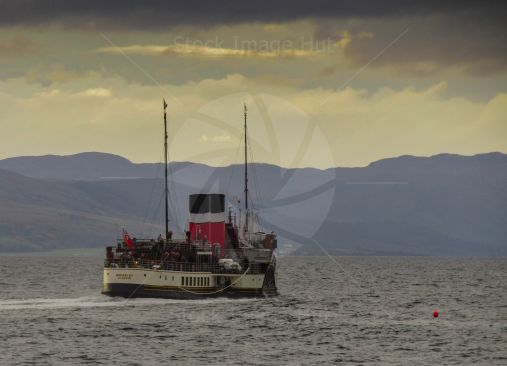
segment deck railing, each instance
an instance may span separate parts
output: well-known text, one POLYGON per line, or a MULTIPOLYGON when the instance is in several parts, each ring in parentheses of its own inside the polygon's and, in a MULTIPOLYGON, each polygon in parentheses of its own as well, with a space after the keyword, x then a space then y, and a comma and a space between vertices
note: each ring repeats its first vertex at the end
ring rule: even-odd
POLYGON ((220 265, 216 264, 183 262, 178 262, 155 260, 138 259, 138 260, 116 258, 114 259, 104 259, 104 268, 138 268, 185 272, 205 272, 217 274, 226 274, 243 273, 248 269, 249 274, 257 274, 264 273, 266 269, 266 265, 257 263, 241 264, 241 270, 236 269, 236 270, 227 269, 220 265))

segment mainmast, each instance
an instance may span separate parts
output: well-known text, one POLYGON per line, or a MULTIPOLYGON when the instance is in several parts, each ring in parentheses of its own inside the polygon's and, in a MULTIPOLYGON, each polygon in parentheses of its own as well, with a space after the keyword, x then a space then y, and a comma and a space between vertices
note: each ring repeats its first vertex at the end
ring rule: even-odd
POLYGON ((244 229, 245 235, 248 231, 249 227, 249 218, 248 195, 248 173, 247 142, 247 108, 245 103, 244 105, 244 184, 245 206, 245 224, 244 229))
POLYGON ((168 167, 167 156, 168 146, 167 141, 168 137, 167 130, 167 125, 166 108, 168 106, 164 98, 163 102, 164 116, 164 140, 165 162, 165 237, 167 242, 169 239, 169 214, 168 195, 169 191, 168 190, 168 167))

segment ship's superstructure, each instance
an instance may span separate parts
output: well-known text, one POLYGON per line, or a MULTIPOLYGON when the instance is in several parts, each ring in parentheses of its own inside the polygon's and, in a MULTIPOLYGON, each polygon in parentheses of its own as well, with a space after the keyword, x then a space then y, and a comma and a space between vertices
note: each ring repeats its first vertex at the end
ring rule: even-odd
POLYGON ((236 216, 225 210, 225 195, 220 193, 193 194, 189 196, 189 212, 190 218, 184 239, 175 239, 169 230, 167 170, 167 122, 166 111, 167 105, 164 100, 165 194, 166 209, 165 214, 165 236, 160 235, 157 239, 133 239, 125 231, 122 239, 118 240, 115 247, 107 246, 103 277, 103 294, 111 296, 136 297, 195 298, 222 296, 236 297, 255 296, 277 296, 277 290, 275 277, 276 267, 275 250, 277 246, 276 233, 252 232, 248 200, 247 127, 247 111, 245 106, 244 118, 245 146, 244 186, 245 200, 245 214, 244 223, 241 228, 236 222, 236 216))

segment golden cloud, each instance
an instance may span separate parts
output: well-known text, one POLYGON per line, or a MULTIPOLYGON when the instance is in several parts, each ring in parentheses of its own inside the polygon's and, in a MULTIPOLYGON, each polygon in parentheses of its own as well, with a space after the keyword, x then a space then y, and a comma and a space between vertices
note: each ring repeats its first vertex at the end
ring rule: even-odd
POLYGON ((86 90, 81 93, 80 94, 80 95, 90 97, 97 97, 101 98, 110 97, 112 94, 111 90, 104 88, 98 87, 100 88, 91 88, 86 90))
POLYGON ((215 47, 193 44, 155 45, 137 45, 123 46, 105 47, 95 50, 96 53, 115 54, 159 55, 162 56, 167 55, 197 57, 214 57, 218 58, 231 57, 271 58, 285 57, 289 58, 298 57, 309 57, 321 55, 325 52, 323 49, 300 49, 288 47, 289 41, 284 46, 283 42, 255 41, 244 41, 241 48, 233 48, 215 47))
MULTIPOLYGON (((320 88, 308 89, 268 82, 235 74, 222 79, 211 79, 183 84, 165 85, 163 96, 160 87, 132 84, 118 77, 105 79, 98 76, 83 85, 81 79, 49 89, 39 84, 28 84, 24 79, 10 79, 0 83, 0 108, 3 123, 0 143, 3 147, 0 157, 19 155, 63 154, 94 150, 116 153, 137 161, 153 161, 160 156, 160 145, 152 143, 159 137, 161 97, 175 96, 181 101, 180 105, 171 105, 169 116, 172 129, 177 130, 184 125, 195 126, 202 113, 195 114, 203 106, 211 106, 206 115, 213 117, 215 112, 227 113, 223 120, 237 121, 240 130, 242 103, 250 92, 254 95, 275 95, 308 114, 330 140, 331 152, 340 166, 360 166, 381 158, 406 154, 429 155, 445 152, 468 154, 492 151, 506 151, 507 131, 507 94, 499 94, 487 101, 474 101, 464 98, 447 98, 445 91, 448 84, 444 81, 421 89, 413 87, 396 90, 385 87, 372 92, 350 88, 335 91, 320 88), (18 121, 25 121, 22 129, 18 121), (238 101, 231 104, 231 98, 238 101), (322 99, 328 102, 321 105, 322 99), (134 143, 138 148, 132 149, 134 143)), ((231 147, 235 149, 238 145, 238 136, 219 127, 198 129, 190 127, 189 134, 179 133, 177 142, 181 145, 174 159, 187 161, 198 153, 205 158, 210 146, 231 147)), ((330 151, 310 150, 306 165, 324 168, 329 167, 324 162, 330 151)), ((262 129, 262 115, 252 106, 250 113, 253 141, 262 129)), ((274 103, 269 110, 275 116, 273 123, 290 124, 291 116, 274 103)), ((259 161, 278 164, 271 155, 258 153, 259 161)), ((289 141, 296 131, 288 131, 284 141, 289 141)))

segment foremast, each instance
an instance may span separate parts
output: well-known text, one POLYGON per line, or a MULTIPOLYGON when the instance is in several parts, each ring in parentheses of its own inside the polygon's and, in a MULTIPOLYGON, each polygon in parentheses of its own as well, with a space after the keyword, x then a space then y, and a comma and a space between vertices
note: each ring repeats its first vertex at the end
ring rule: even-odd
POLYGON ((167 121, 166 110, 168 106, 164 98, 163 102, 164 116, 164 153, 165 159, 164 163, 165 171, 165 190, 164 188, 165 196, 165 237, 167 242, 170 238, 169 231, 169 200, 168 193, 169 195, 168 184, 168 146, 167 139, 168 141, 167 125, 167 121))
POLYGON ((245 215, 244 235, 245 239, 249 230, 249 215, 248 194, 248 156, 247 151, 248 151, 247 128, 247 107, 244 103, 244 183, 245 215))

